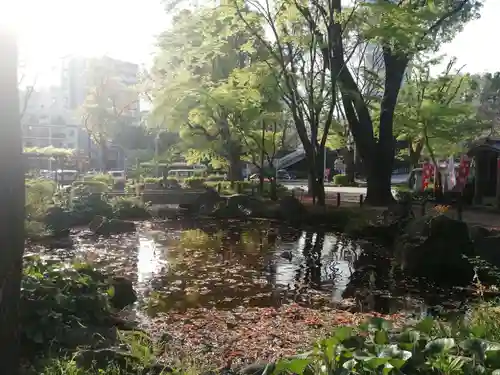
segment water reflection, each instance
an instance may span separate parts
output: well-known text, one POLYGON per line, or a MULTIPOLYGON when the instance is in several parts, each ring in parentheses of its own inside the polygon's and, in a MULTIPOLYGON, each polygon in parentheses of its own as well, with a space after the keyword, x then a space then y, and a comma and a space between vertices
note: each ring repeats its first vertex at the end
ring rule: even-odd
MULTIPOLYGON (((338 234, 302 231, 265 222, 260 223, 184 221, 178 220, 164 223, 146 223, 139 228, 138 233, 97 240, 93 237, 80 236, 72 253, 50 251, 52 257, 90 262, 101 269, 132 278, 136 283, 140 298, 139 307, 147 307, 150 314, 173 309, 181 311, 193 307, 216 307, 220 309, 229 309, 241 306, 277 306, 284 303, 295 302, 315 306, 349 301, 351 309, 366 311, 374 310, 385 313, 391 313, 402 310, 413 311, 417 314, 425 313, 423 300, 419 297, 426 288, 421 283, 405 279, 386 250, 377 248, 365 243, 355 243, 338 234)), ((433 290, 436 303, 442 301, 445 292, 433 290)))

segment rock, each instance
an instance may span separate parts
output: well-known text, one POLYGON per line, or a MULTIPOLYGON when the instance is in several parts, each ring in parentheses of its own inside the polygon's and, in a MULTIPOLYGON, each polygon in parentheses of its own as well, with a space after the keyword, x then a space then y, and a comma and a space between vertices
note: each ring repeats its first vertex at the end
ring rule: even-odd
POLYGON ((283 251, 280 255, 281 257, 290 261, 292 261, 293 255, 291 251, 283 251))
POLYGON ((251 364, 244 367, 239 370, 238 373, 244 375, 262 375, 266 369, 267 366, 267 369, 266 374, 271 374, 273 371, 275 366, 274 363, 261 362, 258 362, 251 364))
POLYGON ((46 226, 52 233, 56 237, 63 237, 69 235, 69 229, 72 224, 72 216, 70 212, 65 210, 58 206, 51 206, 47 211, 43 220, 43 222, 46 226))
POLYGON ((474 272, 472 267, 464 256, 469 257, 474 254, 474 247, 469 235, 467 224, 461 221, 455 220, 443 215, 432 217, 428 216, 415 219, 405 228, 405 232, 396 239, 395 249, 397 258, 405 271, 414 276, 425 277, 440 284, 449 285, 467 285, 472 279, 474 272))
POLYGON ((109 347, 113 345, 117 342, 117 331, 115 327, 95 327, 87 325, 84 327, 75 327, 65 332, 58 340, 59 345, 68 349, 75 349, 79 347, 88 347, 96 349, 109 347))
POLYGON ((481 240, 492 235, 494 233, 488 229, 482 226, 476 225, 469 227, 469 232, 471 240, 474 242, 481 240))
POLYGON ((218 192, 213 189, 206 189, 206 191, 199 195, 193 203, 190 208, 190 212, 204 215, 208 215, 212 213, 212 212, 216 210, 220 203, 224 202, 224 199, 220 196, 218 192))
POLYGON ((94 234, 107 236, 108 235, 124 233, 135 231, 136 227, 134 222, 130 221, 115 219, 108 219, 102 216, 96 216, 89 225, 89 228, 94 234))
POLYGON ((306 213, 306 209, 298 199, 292 196, 286 196, 279 200, 279 213, 280 217, 286 220, 296 221, 301 220, 306 213))
POLYGON ((123 277, 115 277, 111 280, 110 284, 114 289, 114 293, 111 298, 111 303, 113 307, 117 309, 121 309, 136 302, 137 300, 137 296, 131 281, 123 277))

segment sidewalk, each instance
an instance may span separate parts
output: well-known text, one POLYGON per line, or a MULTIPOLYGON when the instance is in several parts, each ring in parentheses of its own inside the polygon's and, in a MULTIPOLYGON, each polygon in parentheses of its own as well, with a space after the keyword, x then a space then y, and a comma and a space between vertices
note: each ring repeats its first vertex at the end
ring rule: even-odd
MULTIPOLYGON (((471 225, 480 225, 492 229, 496 229, 500 230, 500 213, 478 208, 472 209, 468 209, 465 207, 462 213, 462 220, 471 225)), ((360 208, 359 201, 341 201, 340 208, 360 208)), ((374 211, 374 213, 381 213, 388 208, 380 207, 360 206, 364 209, 374 211)), ((337 207, 337 202, 336 198, 327 197, 326 204, 329 207, 337 207)), ((304 205, 312 205, 312 198, 307 196, 298 197, 304 205)), ((458 214, 456 208, 450 208, 448 211, 448 215, 458 220, 458 214)), ((413 206, 414 213, 417 217, 421 215, 421 206, 417 204, 413 206)), ((430 203, 426 205, 426 212, 428 212, 437 205, 430 203)))

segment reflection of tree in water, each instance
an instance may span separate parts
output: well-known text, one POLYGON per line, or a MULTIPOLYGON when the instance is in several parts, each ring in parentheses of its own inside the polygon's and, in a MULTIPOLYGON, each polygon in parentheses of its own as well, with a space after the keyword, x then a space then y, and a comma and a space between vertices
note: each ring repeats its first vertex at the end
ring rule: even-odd
POLYGON ((310 287, 317 290, 321 290, 321 286, 322 282, 321 278, 322 272, 321 273, 322 262, 322 251, 324 244, 325 234, 323 233, 305 232, 303 236, 304 240, 302 251, 305 260, 305 264, 302 264, 297 268, 294 279, 294 288, 298 291, 305 287, 310 287))
POLYGON ((278 233, 265 226, 243 225, 236 223, 209 234, 199 229, 183 230, 177 240, 172 240, 165 251, 169 259, 170 269, 162 278, 158 303, 165 303, 161 309, 168 309, 173 308, 182 310, 189 307, 202 306, 216 306, 220 308, 233 308, 241 305, 260 306, 267 306, 274 305, 279 301, 274 297, 273 289, 276 284, 276 267, 265 263, 270 254, 274 254, 278 233))

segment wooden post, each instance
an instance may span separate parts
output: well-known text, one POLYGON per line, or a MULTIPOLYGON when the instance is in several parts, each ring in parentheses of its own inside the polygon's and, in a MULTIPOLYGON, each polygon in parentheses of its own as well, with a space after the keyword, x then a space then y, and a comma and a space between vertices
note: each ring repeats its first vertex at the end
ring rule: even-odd
POLYGON ((218 183, 217 186, 217 190, 219 194, 221 193, 221 189, 222 189, 221 183, 218 183))
POLYGON ((341 196, 340 192, 337 192, 336 205, 338 207, 340 206, 341 202, 341 196))
POLYGON ((26 163, 25 157, 22 153, 22 136, 21 131, 17 73, 18 65, 18 57, 16 36, 11 25, 6 25, 10 21, 4 18, 0 23, 0 174, 2 181, 0 188, 0 243, 2 247, 0 258, 0 362, 2 366, 2 373, 15 375, 19 374, 19 364, 20 348, 18 328, 19 324, 19 307, 24 245, 24 223, 25 215, 24 208, 25 198, 24 194, 25 190, 24 178, 26 163))
POLYGON ((461 194, 458 199, 457 206, 457 219, 461 221, 462 221, 463 213, 463 198, 462 194, 461 194))
POLYGON ((421 216, 425 216, 426 212, 426 204, 427 202, 425 198, 422 202, 420 209, 421 207, 421 216))
POLYGON ((496 208, 499 209, 500 209, 500 154, 497 154, 497 158, 496 163, 497 163, 496 168, 497 175, 496 176, 496 208))
POLYGON ((363 194, 360 194, 359 199, 359 204, 361 208, 363 204, 363 194))

